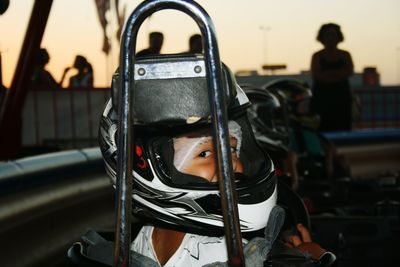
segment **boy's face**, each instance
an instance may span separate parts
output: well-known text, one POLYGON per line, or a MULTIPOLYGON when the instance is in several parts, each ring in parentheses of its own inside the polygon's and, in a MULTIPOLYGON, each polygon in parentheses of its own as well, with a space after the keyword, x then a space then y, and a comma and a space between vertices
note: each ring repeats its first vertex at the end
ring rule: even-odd
MULTIPOLYGON (((200 137, 192 136, 184 136, 175 139, 174 142, 175 157, 174 162, 175 166, 180 172, 201 177, 210 182, 216 182, 218 181, 215 161, 216 153, 214 149, 212 136, 204 136, 200 137), (175 160, 178 156, 180 160, 175 160)), ((232 157, 232 161, 234 172, 243 173, 243 166, 239 159, 237 149, 238 143, 235 137, 231 137, 230 140, 232 157)))

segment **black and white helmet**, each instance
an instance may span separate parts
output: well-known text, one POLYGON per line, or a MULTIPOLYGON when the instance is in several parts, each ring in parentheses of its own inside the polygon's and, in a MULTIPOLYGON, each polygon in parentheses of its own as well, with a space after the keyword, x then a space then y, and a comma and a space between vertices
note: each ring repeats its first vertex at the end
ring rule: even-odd
POLYGON ((273 93, 266 89, 259 88, 251 85, 243 85, 242 87, 251 102, 251 106, 248 110, 248 116, 257 140, 263 148, 270 152, 278 153, 285 156, 289 150, 289 135, 288 114, 284 97, 277 92, 273 93))
POLYGON ((292 127, 296 127, 303 126, 308 128, 317 129, 320 121, 319 116, 315 112, 314 101, 312 101, 312 91, 307 82, 302 81, 297 79, 277 79, 266 84, 264 88, 274 93, 278 93, 283 96, 286 101, 289 113, 289 122, 292 127))
POLYGON ((278 92, 285 96, 286 101, 289 109, 292 114, 299 115, 307 115, 310 111, 310 102, 312 97, 312 93, 311 89, 307 83, 303 81, 296 79, 278 79, 270 82, 265 85, 264 84, 264 88, 273 92, 278 92))
MULTIPOLYGON (((204 235, 219 235, 223 233, 223 222, 220 195, 217 183, 207 181, 201 173, 194 174, 185 168, 186 160, 194 155, 199 144, 204 144, 210 140, 211 127, 204 59, 200 56, 162 55, 155 57, 138 59, 135 65, 135 99, 133 107, 134 112, 134 136, 133 191, 133 212, 135 216, 160 226, 174 228, 204 235), (190 136, 190 142, 186 142, 183 146, 178 145, 181 136, 190 136)), ((248 98, 238 85, 228 68, 222 65, 223 82, 228 110, 230 136, 235 140, 235 154, 243 167, 235 175, 241 231, 247 232, 261 229, 266 226, 271 209, 275 206, 277 197, 274 170, 271 160, 258 146, 246 115, 246 109, 249 104, 248 98)), ((116 177, 116 163, 117 147, 116 138, 117 124, 116 101, 109 100, 100 120, 99 140, 107 171, 115 185, 116 177)), ((117 86, 118 72, 113 78, 113 87, 117 86)))

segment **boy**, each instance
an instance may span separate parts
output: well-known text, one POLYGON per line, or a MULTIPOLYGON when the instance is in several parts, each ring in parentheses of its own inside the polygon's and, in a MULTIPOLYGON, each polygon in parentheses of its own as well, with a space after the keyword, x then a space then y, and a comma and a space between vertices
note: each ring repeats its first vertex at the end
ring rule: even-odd
MULTIPOLYGON (((213 143, 209 119, 208 92, 205 74, 198 71, 200 66, 204 66, 204 60, 198 56, 175 56, 170 55, 138 60, 137 67, 146 70, 140 80, 136 81, 135 110, 135 159, 133 167, 133 214, 145 224, 132 244, 133 251, 151 259, 156 265, 171 266, 202 266, 219 262, 226 263, 228 259, 223 231, 222 208, 217 182, 213 143), (162 71, 170 68, 171 62, 182 64, 173 72, 162 71)), ((236 192, 238 199, 239 221, 242 233, 253 233, 260 230, 265 232, 266 238, 255 239, 263 243, 260 255, 257 260, 258 264, 264 262, 278 234, 282 220, 282 215, 276 205, 277 192, 273 164, 256 142, 248 120, 246 110, 250 103, 227 67, 223 66, 223 80, 228 112, 232 163, 235 173, 236 192)), ((116 154, 117 104, 113 101, 108 103, 100 122, 100 145, 109 175, 115 183, 116 154)), ((311 266, 313 261, 296 250, 290 260, 300 260, 304 266, 311 266)), ((249 254, 253 253, 250 248, 255 243, 244 238, 247 265, 251 264, 249 254)), ((293 238, 287 241, 293 246, 301 245, 301 239, 293 238)), ((282 260, 279 256, 281 249, 275 249, 278 261, 282 260)), ((300 233, 303 237, 303 228, 299 226, 300 233)), ((270 254, 270 261, 275 257, 270 254)), ((323 249, 317 252, 322 255, 323 249)))

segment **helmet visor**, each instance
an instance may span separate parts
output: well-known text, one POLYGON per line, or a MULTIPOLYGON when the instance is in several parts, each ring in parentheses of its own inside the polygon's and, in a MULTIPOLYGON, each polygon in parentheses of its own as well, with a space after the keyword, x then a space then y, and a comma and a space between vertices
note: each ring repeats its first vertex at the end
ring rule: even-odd
MULTIPOLYGON (((213 141, 211 128, 209 127, 197 131, 166 138, 160 138, 154 141, 152 145, 152 159, 157 160, 157 164, 153 164, 155 168, 159 168, 158 173, 161 179, 165 183, 175 187, 199 189, 216 189, 219 178, 217 174, 217 157, 213 141)), ((237 188, 269 175, 271 167, 270 162, 266 154, 260 149, 255 141, 250 127, 246 120, 240 119, 236 120, 230 120, 228 124, 229 128, 232 165, 235 174, 233 178, 237 184, 237 188)))

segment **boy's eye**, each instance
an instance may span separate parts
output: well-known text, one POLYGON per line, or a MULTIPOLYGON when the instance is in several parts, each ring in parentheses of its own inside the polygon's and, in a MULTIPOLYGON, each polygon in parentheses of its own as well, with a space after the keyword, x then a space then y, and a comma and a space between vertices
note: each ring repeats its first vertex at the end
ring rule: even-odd
POLYGON ((199 155, 199 157, 207 157, 211 155, 211 151, 207 150, 206 151, 202 151, 199 155))

